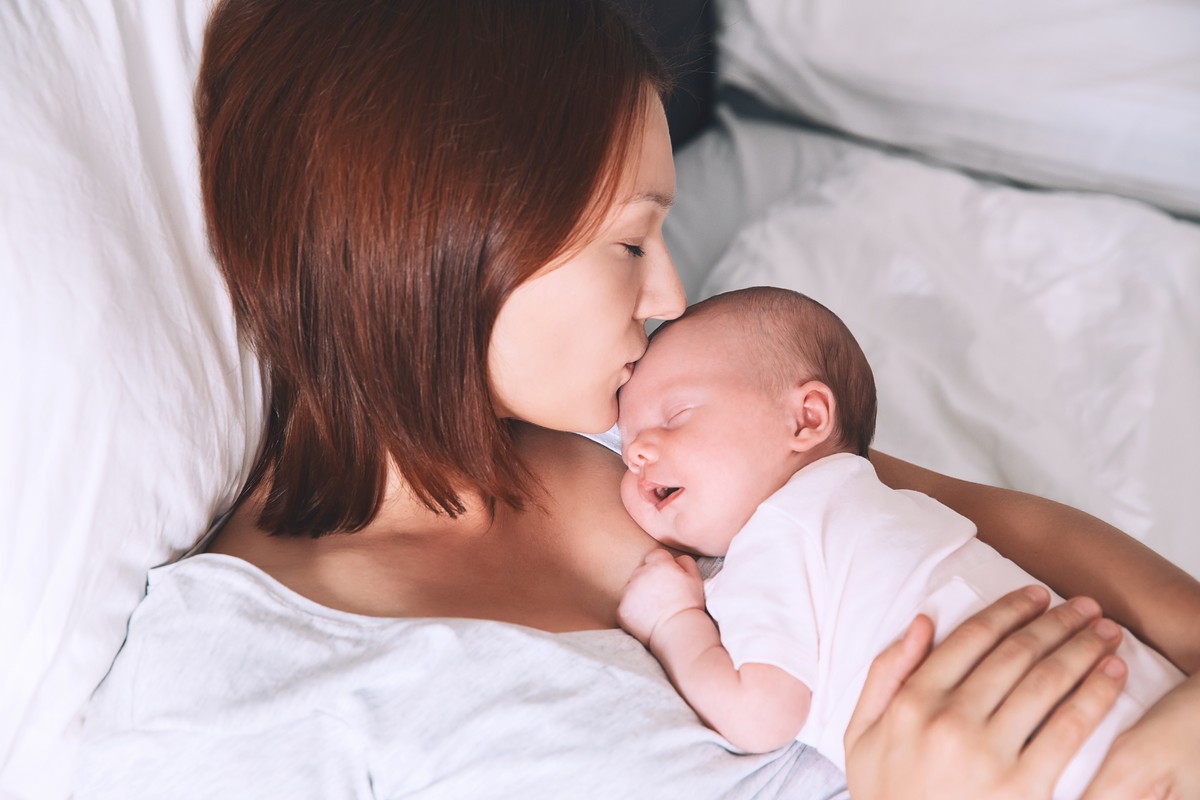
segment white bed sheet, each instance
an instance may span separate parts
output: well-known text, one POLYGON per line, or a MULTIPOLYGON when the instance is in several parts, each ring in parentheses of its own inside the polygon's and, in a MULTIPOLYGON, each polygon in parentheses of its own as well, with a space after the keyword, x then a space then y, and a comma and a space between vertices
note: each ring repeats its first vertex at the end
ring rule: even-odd
POLYGON ((0 543, 0 797, 45 800, 66 796, 72 776, 82 712, 123 641, 129 616, 144 593, 146 570, 174 558, 194 544, 216 513, 233 502, 256 448, 263 413, 260 380, 254 357, 239 345, 230 300, 207 248, 200 202, 191 92, 210 0, 13 0, 0 5, 0 220, 0 543))
POLYGON ((668 240, 685 274, 691 300, 743 285, 785 285, 816 297, 842 316, 858 336, 874 366, 880 394, 879 449, 950 474, 1036 493, 1069 503, 1120 526, 1199 577, 1200 549, 1190 502, 1200 470, 1200 420, 1193 409, 1200 392, 1200 229, 1141 203, 1102 195, 1024 191, 791 126, 743 119, 725 109, 718 127, 678 157, 680 203, 668 224, 668 240))

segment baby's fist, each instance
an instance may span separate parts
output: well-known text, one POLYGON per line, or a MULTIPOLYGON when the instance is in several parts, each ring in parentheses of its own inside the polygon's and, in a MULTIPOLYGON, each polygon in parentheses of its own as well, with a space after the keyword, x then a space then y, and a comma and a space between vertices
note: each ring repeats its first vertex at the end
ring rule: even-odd
POLYGON ((650 552, 634 573, 626 587, 617 611, 617 618, 620 625, 642 643, 648 645, 655 628, 662 622, 682 611, 693 608, 704 609, 704 590, 698 567, 690 556, 672 557, 669 551, 660 548, 650 552))

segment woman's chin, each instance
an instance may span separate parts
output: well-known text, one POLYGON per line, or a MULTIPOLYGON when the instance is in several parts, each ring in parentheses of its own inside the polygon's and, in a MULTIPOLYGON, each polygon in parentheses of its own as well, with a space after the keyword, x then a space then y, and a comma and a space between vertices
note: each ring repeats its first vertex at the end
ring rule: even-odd
POLYGON ((589 434, 601 434, 610 430, 617 423, 617 403, 615 396, 607 407, 599 406, 591 413, 581 413, 577 416, 572 415, 571 426, 563 429, 575 432, 589 434))
POLYGON ((571 427, 570 431, 578 433, 596 435, 608 432, 616 422, 615 414, 611 419, 593 423, 584 423, 571 427))
POLYGON ((551 430, 571 433, 592 434, 602 434, 608 432, 617 422, 617 407, 615 396, 609 407, 602 405, 587 410, 575 409, 568 413, 554 413, 547 409, 528 409, 523 413, 518 412, 499 415, 504 418, 517 420, 551 430))

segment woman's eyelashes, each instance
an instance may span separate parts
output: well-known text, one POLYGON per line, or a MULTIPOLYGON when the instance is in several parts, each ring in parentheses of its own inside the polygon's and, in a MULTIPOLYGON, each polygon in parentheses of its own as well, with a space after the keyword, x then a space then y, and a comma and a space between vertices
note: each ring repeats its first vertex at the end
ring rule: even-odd
POLYGON ((645 252, 642 246, 629 243, 622 243, 622 247, 624 247, 628 254, 635 258, 641 258, 645 256, 645 252))

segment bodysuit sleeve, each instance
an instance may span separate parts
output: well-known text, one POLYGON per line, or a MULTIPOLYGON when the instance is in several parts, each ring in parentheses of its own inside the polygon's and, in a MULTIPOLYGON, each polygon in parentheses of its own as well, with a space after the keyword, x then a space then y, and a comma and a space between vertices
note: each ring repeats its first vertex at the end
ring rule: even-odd
POLYGON ((746 663, 761 663, 776 666, 814 689, 817 681, 819 609, 816 604, 825 580, 821 558, 811 550, 819 546, 819 538, 808 535, 785 509, 768 502, 761 506, 733 540, 720 573, 706 584, 706 598, 709 612, 718 625, 722 642, 737 668, 746 663))

